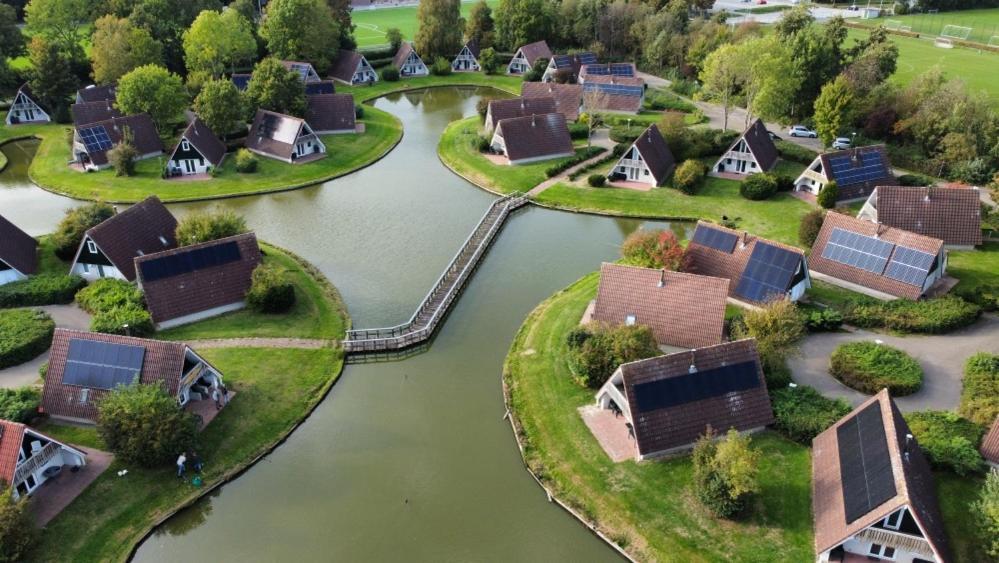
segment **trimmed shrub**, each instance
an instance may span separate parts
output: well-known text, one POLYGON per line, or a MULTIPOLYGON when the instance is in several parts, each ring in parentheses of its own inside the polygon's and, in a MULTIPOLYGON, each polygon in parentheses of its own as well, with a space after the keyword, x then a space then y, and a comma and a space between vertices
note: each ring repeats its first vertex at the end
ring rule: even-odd
POLYGON ((641 134, 645 129, 645 127, 634 125, 630 126, 624 125, 612 126, 609 133, 610 138, 617 143, 622 143, 630 146, 641 134))
POLYGON ((383 81, 390 82, 394 82, 400 80, 400 74, 399 69, 394 66, 388 66, 381 71, 381 77, 383 81))
POLYGON ((252 282, 251 287, 246 296, 247 303, 252 308, 263 313, 284 313, 291 309, 296 300, 294 284, 290 280, 285 270, 268 264, 261 264, 254 269, 252 276, 252 282))
POLYGON ((0 418, 21 423, 29 423, 37 414, 41 399, 41 388, 25 386, 14 389, 0 389, 0 418))
POLYGON ((241 148, 236 152, 235 159, 235 167, 237 172, 242 173, 256 173, 258 166, 258 157, 246 148, 241 148))
POLYGON ((732 323, 733 339, 755 338, 768 389, 777 389, 787 386, 791 381, 791 375, 786 363, 787 357, 796 352, 798 343, 806 334, 805 324, 799 311, 793 302, 785 299, 773 301, 758 310, 746 310, 741 319, 732 323))
POLYGON ((784 387, 771 392, 771 399, 775 420, 775 428, 790 439, 808 446, 813 438, 851 411, 850 405, 841 399, 830 399, 823 396, 812 387, 800 386, 798 387, 784 387))
POLYGON ((55 233, 50 237, 54 246, 55 254, 64 261, 72 260, 76 254, 86 231, 114 215, 114 208, 107 204, 98 202, 85 205, 67 211, 57 227, 55 233))
POLYGON ((613 157, 621 157, 632 145, 628 143, 618 143, 613 146, 612 152, 613 157))
POLYGON ((569 348, 568 364, 576 382, 588 388, 598 388, 611 376, 618 366, 624 363, 657 356, 661 354, 650 327, 642 325, 627 326, 623 325, 612 326, 597 323, 575 329, 567 335, 566 343, 569 348))
POLYGON ((570 133, 570 137, 575 140, 587 139, 589 136, 589 128, 587 124, 583 123, 575 122, 577 123, 571 123, 568 127, 570 133))
POLYGON ((491 151, 491 142, 489 138, 482 135, 477 135, 475 141, 476 149, 481 153, 486 153, 491 151))
POLYGON ((142 292, 134 285, 123 280, 111 278, 104 278, 95 281, 77 293, 75 298, 77 303, 81 308, 89 313, 94 314, 117 307, 132 305, 137 305, 141 306, 144 301, 142 292))
POLYGON ((903 174, 897 178, 898 184, 902 186, 931 186, 935 184, 935 182, 932 178, 919 174, 903 174))
POLYGON ((959 284, 953 293, 959 297, 980 307, 985 312, 994 312, 999 311, 999 284, 984 284, 973 287, 964 288, 959 284))
POLYGON ((0 309, 4 308, 71 303, 78 291, 87 285, 84 279, 75 275, 59 275, 43 274, 23 280, 8 283, 0 286, 0 309))
POLYGON ((716 441, 714 432, 710 430, 696 442, 692 455, 694 492, 701 503, 716 516, 728 519, 740 512, 746 507, 751 496, 759 490, 758 469, 761 452, 750 447, 750 438, 739 434, 735 429, 730 429, 723 440, 716 441))
POLYGON ((972 355, 965 364, 960 405, 958 411, 961 415, 984 427, 990 426, 999 414, 999 354, 983 353, 972 355))
POLYGON ((196 416, 178 407, 176 399, 167 393, 160 381, 149 384, 120 385, 105 396, 98 404, 97 430, 108 447, 122 461, 146 467, 156 467, 171 464, 178 454, 192 449, 196 443, 198 424, 196 416))
POLYGON ((740 195, 745 198, 750 200, 757 201, 765 200, 775 195, 778 190, 777 180, 771 175, 766 173, 757 173, 749 176, 740 183, 740 195))
POLYGON ((686 160, 680 165, 675 170, 672 181, 672 186, 686 194, 691 195, 695 193, 702 183, 707 173, 707 167, 699 161, 695 160, 686 160))
POLYGON ((838 188, 835 181, 830 181, 820 190, 816 198, 818 205, 825 209, 831 209, 835 207, 838 199, 838 188))
POLYGON ((790 192, 795 190, 795 178, 786 174, 777 174, 769 173, 775 178, 777 185, 777 192, 790 192))
POLYGON ((449 60, 443 57, 437 57, 433 62, 430 68, 431 74, 438 76, 449 76, 452 72, 451 64, 449 60))
POLYGON ((587 179, 589 186, 594 187, 603 187, 606 182, 606 177, 601 174, 591 174, 587 179))
POLYGON ((365 112, 363 104, 358 104, 356 105, 355 106, 355 117, 358 121, 359 120, 363 119, 365 115, 365 112))
POLYGON ((870 300, 859 301, 845 306, 844 317, 847 323, 863 328, 880 328, 907 333, 941 334, 971 325, 980 317, 981 308, 956 296, 944 296, 938 298, 916 301, 900 299, 885 302, 870 300))
POLYGON ((26 309, 0 310, 0 369, 24 363, 33 359, 46 351, 51 345, 55 324, 49 315, 41 311, 26 309))
POLYGON ((578 164, 587 160, 605 151, 605 149, 597 146, 591 146, 578 153, 573 157, 553 165, 546 169, 546 177, 551 178, 578 164))
POLYGON ((806 248, 812 247, 821 229, 825 216, 826 211, 822 209, 814 209, 804 215, 799 225, 798 235, 799 243, 806 248))
POLYGON ((999 558, 999 471, 990 471, 986 476, 984 485, 981 490, 977 501, 970 506, 979 530, 985 552, 995 558, 999 558))
POLYGON ((843 316, 839 311, 829 308, 824 309, 815 309, 804 312, 804 320, 806 328, 810 332, 829 332, 839 330, 843 323, 843 316))
POLYGON ((977 448, 984 433, 984 428, 952 412, 946 411, 920 411, 905 415, 907 424, 929 462, 936 468, 949 470, 961 476, 985 470, 985 463, 977 448))
POLYGON ((155 330, 151 317, 148 311, 136 304, 128 304, 101 311, 92 317, 90 325, 90 331, 129 336, 142 337, 151 335, 155 330))
POLYGON ((217 240, 247 232, 248 228, 243 217, 230 210, 218 209, 213 212, 205 211, 196 211, 183 218, 179 223, 176 230, 176 238, 179 246, 185 246, 217 240))
POLYGON ((901 350, 887 345, 866 341, 840 344, 830 357, 830 372, 835 378, 851 388, 867 394, 874 394, 885 388, 895 397, 910 395, 920 389, 923 377, 923 370, 917 361, 901 350))

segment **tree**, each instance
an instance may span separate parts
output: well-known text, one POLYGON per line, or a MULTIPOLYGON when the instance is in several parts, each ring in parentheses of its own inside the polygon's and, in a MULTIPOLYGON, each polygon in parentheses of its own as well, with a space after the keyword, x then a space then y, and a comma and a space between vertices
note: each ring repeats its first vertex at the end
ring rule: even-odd
POLYGON ((754 56, 751 63, 750 78, 746 85, 747 95, 747 121, 754 115, 769 121, 789 121, 794 106, 793 101, 799 80, 799 71, 793 63, 792 55, 787 45, 773 36, 764 38, 755 39, 743 43, 741 48, 752 50, 754 56))
POLYGON ((185 246, 212 241, 248 232, 248 228, 244 218, 230 210, 219 209, 213 212, 199 211, 188 214, 178 224, 176 231, 176 238, 179 246, 185 246))
POLYGON ((327 0, 328 5, 340 29, 340 48, 348 50, 356 49, 357 44, 354 38, 354 32, 356 28, 352 21, 352 4, 351 0, 327 0))
POLYGON ((168 394, 161 381, 145 384, 119 385, 104 397, 98 404, 97 430, 104 442, 119 459, 145 467, 155 467, 168 464, 180 453, 190 450, 195 445, 198 431, 198 422, 196 416, 179 407, 176 398, 168 394))
POLYGON ((285 68, 278 59, 268 58, 259 62, 255 67, 244 96, 246 103, 244 108, 251 115, 259 109, 265 109, 281 113, 300 116, 305 114, 305 97, 303 84, 298 74, 285 68))
POLYGON ((476 41, 481 49, 491 48, 493 44, 495 31, 495 24, 492 15, 492 10, 485 0, 480 0, 471 9, 465 29, 464 41, 476 41))
POLYGON ((135 26, 130 20, 116 17, 112 15, 106 15, 96 21, 90 54, 95 82, 99 84, 114 84, 124 75, 137 67, 149 64, 161 65, 163 61, 162 45, 152 37, 148 30, 135 26))
POLYGON ((62 53, 72 60, 82 58, 83 50, 80 42, 84 35, 83 26, 87 23, 88 5, 87 0, 32 0, 25 6, 25 18, 26 28, 30 35, 43 37, 57 46, 62 53))
POLYGON ((806 329, 796 305, 788 299, 780 298, 771 301, 759 309, 746 311, 740 323, 733 327, 734 339, 754 338, 769 388, 784 387, 789 380, 786 364, 787 357, 796 352, 799 342, 805 335, 806 329))
POLYGON ((499 66, 498 58, 495 50, 491 47, 486 48, 481 50, 478 60, 480 67, 485 74, 494 74, 499 66))
POLYGON ((29 44, 29 58, 32 64, 28 76, 28 81, 38 101, 42 104, 52 109, 55 115, 66 114, 70 98, 76 90, 79 83, 72 71, 72 63, 56 44, 40 36, 35 36, 29 44))
POLYGON ((55 253, 59 258, 65 261, 72 260, 80 245, 86 231, 113 216, 115 212, 112 206, 98 202, 88 204, 68 210, 60 222, 51 238, 55 253))
POLYGON ((831 209, 835 207, 838 200, 838 187, 836 181, 829 181, 826 185, 821 188, 816 198, 818 205, 825 209, 831 209))
POLYGON ((303 60, 308 61, 321 71, 325 71, 336 54, 340 44, 341 30, 325 0, 272 0, 268 5, 259 32, 272 55, 281 59, 303 60))
POLYGON ((251 287, 246 296, 247 305, 262 313, 284 313, 291 309, 296 300, 294 284, 290 280, 287 273, 284 269, 269 264, 260 264, 253 270, 251 287))
POLYGON ((495 12, 495 41, 501 49, 513 50, 522 45, 546 38, 553 28, 552 5, 545 0, 501 0, 495 12))
POLYGON ((235 0, 229 4, 228 9, 236 11, 241 15, 255 28, 258 17, 258 7, 257 0, 235 0))
POLYGON ((790 39, 811 26, 815 20, 811 13, 809 8, 805 6, 796 6, 790 10, 785 11, 783 15, 774 27, 775 35, 782 39, 790 39))
POLYGON ((160 66, 154 65, 144 65, 133 70, 121 78, 116 89, 116 108, 128 115, 148 112, 160 133, 165 133, 175 124, 183 119, 183 112, 188 106, 188 94, 179 76, 160 66))
POLYGON ((731 428, 723 440, 716 441, 714 431, 709 427, 707 432, 697 441, 692 454, 695 492, 699 500, 712 512, 719 517, 728 518, 744 509, 750 496, 759 490, 758 474, 761 452, 750 448, 750 437, 740 435, 737 430, 731 428))
POLYGON ((398 27, 393 27, 388 29, 386 33, 386 40, 389 44, 393 53, 398 51, 401 46, 403 41, 403 37, 401 32, 398 27))
POLYGON ((25 561, 29 559, 28 555, 38 540, 38 531, 29 509, 29 497, 23 494, 20 499, 15 500, 7 483, 0 480, 0 561, 9 562, 25 561))
POLYGON ((816 131, 824 146, 828 147, 842 130, 844 124, 849 121, 848 115, 853 97, 848 80, 841 74, 832 82, 825 85, 815 103, 814 119, 816 131))
POLYGON ((826 211, 823 209, 813 209, 804 215, 801 220, 798 233, 799 243, 806 248, 811 248, 814 244, 822 225, 824 221, 826 211))
POLYGON ((134 137, 130 129, 124 128, 122 137, 122 141, 108 152, 108 159, 115 171, 115 175, 119 177, 130 176, 134 175, 135 169, 135 160, 139 154, 134 144, 134 137))
POLYGON ((986 477, 985 482, 979 494, 978 500, 972 504, 971 509, 977 522, 983 542, 984 548, 987 554, 994 557, 999 557, 999 472, 990 471, 986 477))
POLYGON ((661 229, 647 230, 641 229, 634 232, 626 238, 621 247, 622 263, 649 268, 664 269, 671 271, 682 271, 689 263, 685 256, 685 251, 674 232, 669 230, 661 229))
POLYGON ((599 323, 591 323, 583 327, 579 327, 570 332, 567 338, 570 368, 577 383, 592 388, 600 387, 622 363, 653 357, 661 354, 651 329, 643 325, 607 325, 599 323))
POLYGON ((462 45, 462 30, 465 26, 460 13, 460 0, 425 0, 420 2, 417 14, 419 25, 414 42, 415 49, 423 58, 451 57, 458 53, 462 45))
POLYGON ((737 47, 732 44, 727 44, 720 47, 710 54, 705 61, 700 77, 706 95, 722 104, 724 113, 723 128, 727 129, 728 119, 730 108, 735 104, 735 97, 741 88, 746 82, 748 69, 743 60, 737 47))
POLYGON ((139 0, 128 17, 135 25, 146 28, 156 40, 160 41, 164 49, 164 60, 166 68, 175 73, 183 73, 185 69, 182 35, 203 10, 221 11, 222 7, 220 0, 139 0))
POLYGON ((243 108, 243 99, 238 89, 230 80, 220 79, 205 83, 194 101, 194 109, 200 119, 218 135, 223 136, 233 132, 240 123, 244 123, 246 114, 243 108))
POLYGON ((227 67, 233 72, 235 65, 254 60, 257 53, 257 47, 250 22, 235 10, 225 10, 224 12, 202 11, 183 35, 185 60, 188 71, 200 71, 208 73, 214 78, 218 78, 227 67))
POLYGON ((15 58, 25 54, 26 50, 26 43, 25 36, 18 26, 16 10, 7 4, 0 3, 0 55, 7 58, 15 58))

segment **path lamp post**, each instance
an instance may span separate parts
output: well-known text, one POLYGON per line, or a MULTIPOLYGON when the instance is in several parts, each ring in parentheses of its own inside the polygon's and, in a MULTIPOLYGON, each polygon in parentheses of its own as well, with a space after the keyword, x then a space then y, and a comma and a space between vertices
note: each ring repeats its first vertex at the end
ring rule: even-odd
POLYGON ((122 327, 125 331, 125 335, 128 336, 130 336, 129 325, 128 323, 124 323, 122 326, 122 327))

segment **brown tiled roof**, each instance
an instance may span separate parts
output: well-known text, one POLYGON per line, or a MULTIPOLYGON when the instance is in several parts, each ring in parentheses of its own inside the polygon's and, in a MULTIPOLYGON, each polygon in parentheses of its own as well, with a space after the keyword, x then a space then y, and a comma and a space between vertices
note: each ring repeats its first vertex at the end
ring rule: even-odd
MULTIPOLYGON (((182 137, 187 139, 201 155, 214 166, 218 167, 226 153, 226 146, 215 134, 210 127, 197 117, 185 129, 182 137)), ((174 154, 178 148, 175 146, 174 154)))
POLYGON ((814 518, 815 546, 817 554, 834 548, 869 526, 883 519, 901 507, 906 506, 923 531, 926 538, 938 556, 937 561, 948 560, 949 551, 941 515, 938 507, 931 469, 915 439, 909 444, 907 461, 903 453, 906 449, 907 435, 911 433, 900 412, 885 389, 869 399, 815 438, 812 444, 812 509, 814 518), (896 492, 894 496, 861 517, 848 523, 843 495, 844 484, 841 470, 837 429, 873 403, 878 405, 887 439, 887 450, 896 492))
POLYGON ((79 89, 77 93, 82 102, 109 101, 107 100, 114 101, 116 98, 116 85, 103 85, 99 86, 93 86, 79 89))
POLYGON ((108 391, 101 389, 90 389, 86 401, 81 403, 80 387, 62 383, 71 340, 79 339, 140 347, 145 349, 139 381, 144 384, 162 380, 168 393, 172 395, 177 393, 183 369, 186 347, 185 343, 161 341, 114 335, 70 330, 57 328, 54 335, 42 399, 42 408, 47 414, 95 421, 97 416, 96 406, 108 391))
POLYGON ((559 113, 543 114, 500 120, 497 129, 497 134, 503 138, 507 156, 511 161, 562 154, 573 154, 574 150, 564 115, 559 113))
POLYGON ((8 485, 13 482, 21 448, 22 447, 25 425, 20 423, 9 421, 4 419, 0 419, 0 478, 8 485))
POLYGON ((552 57, 552 53, 545 40, 527 44, 520 47, 517 51, 521 51, 528 63, 533 66, 537 59, 544 58, 550 59, 552 57))
POLYGON ((303 126, 307 123, 303 119, 266 110, 258 109, 245 141, 245 147, 285 159, 290 159, 295 149, 295 142, 302 133, 303 126))
POLYGON ((156 196, 151 196, 146 199, 109 218, 86 232, 115 267, 130 281, 135 281, 134 257, 150 254, 177 247, 176 234, 177 222, 175 218, 156 196))
POLYGON ((307 102, 305 119, 315 133, 320 133, 330 131, 354 131, 356 126, 354 99, 351 94, 320 94, 307 97, 307 102))
POLYGON ((362 58, 361 54, 355 51, 340 49, 336 58, 331 65, 329 72, 330 76, 345 82, 350 83, 355 73, 362 58))
MULTIPOLYGON (((132 132, 134 145, 139 155, 145 155, 164 151, 162 141, 149 114, 136 114, 122 117, 116 117, 103 121, 77 126, 78 131, 80 128, 103 127, 112 143, 112 147, 117 145, 123 140, 123 130, 128 129, 132 132)), ((107 149, 88 152, 91 161, 97 165, 104 165, 108 163, 107 149)))
POLYGON ((875 200, 878 222, 888 226, 903 229, 942 240, 947 244, 979 246, 982 242, 981 219, 981 203, 978 189, 969 187, 927 187, 877 186, 875 200))
POLYGON ((999 464, 999 416, 997 416, 989 431, 984 438, 980 450, 983 457, 988 461, 995 464, 999 464))
POLYGON ((706 276, 607 263, 603 263, 593 316, 593 320, 614 324, 624 324, 628 315, 634 315, 636 324, 649 326, 659 344, 688 348, 695 348, 714 345, 722 342, 726 301, 729 284, 728 280, 706 276))
POLYGON ((105 121, 122 116, 121 112, 116 109, 113 101, 96 101, 94 102, 74 103, 70 108, 72 113, 74 126, 80 126, 105 121))
POLYGON ((415 51, 411 43, 407 41, 403 41, 393 59, 393 65, 397 68, 401 68, 410 54, 415 51))
POLYGON ((631 86, 644 86, 645 82, 643 78, 637 77, 603 75, 602 75, 589 75, 585 77, 585 83, 598 84, 624 85, 631 86))
POLYGON ((490 100, 488 106, 488 115, 491 119, 493 126, 501 120, 532 115, 543 115, 557 112, 555 98, 549 97, 524 97, 490 100))
POLYGON ((556 111, 564 115, 567 121, 574 121, 578 119, 580 107, 582 103, 583 91, 582 85, 535 82, 522 82, 521 87, 521 96, 525 98, 545 97, 549 96, 555 98, 556 111))
POLYGON ((662 185, 675 168, 675 160, 665 140, 660 133, 656 125, 652 124, 635 140, 634 145, 639 151, 655 180, 657 185, 662 185))
POLYGON ((809 270, 824 274, 887 294, 908 299, 918 299, 923 293, 922 288, 895 280, 880 273, 874 273, 825 258, 822 255, 834 229, 838 228, 865 236, 878 238, 887 242, 937 256, 943 250, 943 241, 914 233, 877 224, 835 212, 828 212, 808 258, 809 270))
POLYGON ((722 434, 732 428, 742 432, 773 424, 774 418, 756 346, 755 340, 747 339, 652 358, 620 365, 624 381, 625 393, 630 406, 638 452, 645 455, 687 446, 694 443, 709 427, 722 434), (642 413, 637 406, 643 402, 656 404, 655 397, 642 397, 642 393, 656 393, 656 389, 641 385, 680 377, 689 378, 690 387, 716 388, 718 383, 710 378, 723 376, 708 371, 750 362, 755 365, 745 367, 755 372, 755 380, 736 386, 741 389, 703 398, 693 392, 691 397, 676 397, 674 404, 659 408, 648 408, 642 413))
POLYGON ((0 260, 24 275, 31 275, 36 273, 38 264, 37 251, 38 241, 26 233, 5 218, 0 214, 0 260))
POLYGON ((252 232, 135 258, 139 282, 143 290, 148 308, 154 322, 159 323, 243 301, 252 283, 252 272, 261 263, 261 256, 256 237, 252 232), (151 280, 145 279, 146 274, 143 270, 143 264, 169 256, 183 256, 198 250, 222 245, 234 241, 238 246, 240 256, 238 260, 211 267, 151 280))
POLYGON ((757 119, 735 142, 729 150, 737 144, 741 139, 745 139, 747 145, 754 157, 761 171, 765 172, 770 170, 777 162, 779 155, 776 147, 769 133, 761 119, 757 119))

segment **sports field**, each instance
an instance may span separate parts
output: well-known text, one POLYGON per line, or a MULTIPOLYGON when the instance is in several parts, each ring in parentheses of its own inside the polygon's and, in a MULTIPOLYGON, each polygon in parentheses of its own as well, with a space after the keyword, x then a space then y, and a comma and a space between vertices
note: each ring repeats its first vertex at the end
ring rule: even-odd
MULTIPOLYGON (((410 6, 372 10, 354 11, 352 15, 353 22, 356 26, 355 35, 359 47, 363 48, 387 44, 385 37, 387 30, 393 27, 400 29, 405 40, 413 40, 417 30, 417 6, 410 6)), ((467 18, 473 4, 473 0, 463 0, 461 7, 462 16, 467 18)), ((500 0, 486 0, 494 10, 500 0)))
MULTIPOLYGON (((884 25, 890 28, 899 25, 911 27, 912 32, 934 37, 939 36, 946 26, 957 26, 971 28, 966 40, 988 45, 991 39, 993 45, 999 45, 999 8, 992 9, 964 10, 934 13, 915 14, 900 16, 887 16, 883 18, 865 20, 859 19, 853 20, 858 23, 871 26, 884 25)), ((954 34, 959 31, 951 28, 948 33, 954 34)))

